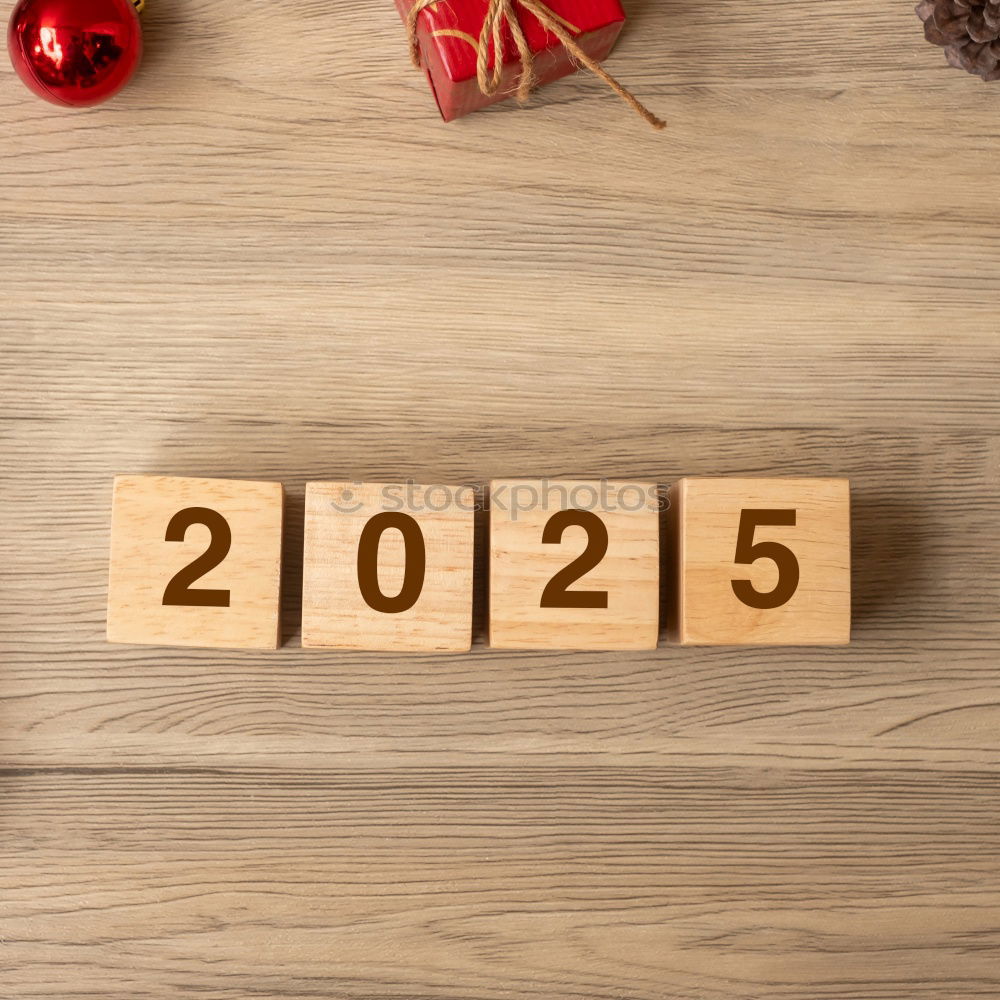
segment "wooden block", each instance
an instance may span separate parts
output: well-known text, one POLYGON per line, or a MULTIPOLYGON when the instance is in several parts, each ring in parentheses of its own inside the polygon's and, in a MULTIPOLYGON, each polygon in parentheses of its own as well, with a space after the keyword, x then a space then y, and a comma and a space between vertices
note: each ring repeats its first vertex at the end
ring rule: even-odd
POLYGON ((423 486, 372 483, 316 482, 307 484, 304 551, 302 646, 361 650, 462 652, 471 649, 475 491, 470 487, 423 486))
POLYGON ((849 481, 842 479, 775 479, 693 478, 683 479, 670 490, 671 521, 677 540, 676 632, 680 643, 715 645, 832 645, 849 643, 851 613, 850 524, 849 481))
POLYGON ((280 483, 152 476, 120 476, 115 479, 113 497, 107 633, 110 642, 273 650, 279 644, 283 490, 280 483))
POLYGON ((504 480, 491 483, 490 510, 490 646, 501 649, 573 649, 596 650, 652 649, 657 646, 659 621, 659 503, 655 484, 597 481, 504 480))

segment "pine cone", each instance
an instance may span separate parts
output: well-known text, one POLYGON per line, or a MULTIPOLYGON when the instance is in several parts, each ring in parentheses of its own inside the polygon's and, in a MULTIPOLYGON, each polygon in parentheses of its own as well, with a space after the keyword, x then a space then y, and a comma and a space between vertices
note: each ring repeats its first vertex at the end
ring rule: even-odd
POLYGON ((914 9, 924 23, 925 35, 928 42, 944 47, 947 60, 950 65, 980 76, 985 81, 1000 80, 1000 0, 922 0, 914 9))

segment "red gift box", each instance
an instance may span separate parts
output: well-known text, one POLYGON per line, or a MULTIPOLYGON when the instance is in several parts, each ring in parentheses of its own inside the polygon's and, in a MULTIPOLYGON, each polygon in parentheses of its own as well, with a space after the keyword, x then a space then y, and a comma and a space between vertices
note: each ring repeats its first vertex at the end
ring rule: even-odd
MULTIPOLYGON (((450 121, 511 96, 521 75, 522 63, 509 23, 502 23, 502 72, 498 87, 494 93, 484 93, 478 81, 477 66, 481 32, 490 5, 489 0, 440 0, 419 12, 416 23, 421 65, 425 69, 443 119, 450 121)), ((623 27, 625 16, 619 0, 545 0, 545 6, 586 55, 599 62, 610 53, 623 27)), ((578 66, 556 36, 546 29, 532 12, 522 7, 515 0, 514 7, 525 39, 534 57, 533 74, 536 85, 546 84, 575 71, 578 66)), ((401 15, 406 22, 415 0, 395 0, 401 15)), ((495 54, 490 42, 489 68, 492 76, 495 54)))

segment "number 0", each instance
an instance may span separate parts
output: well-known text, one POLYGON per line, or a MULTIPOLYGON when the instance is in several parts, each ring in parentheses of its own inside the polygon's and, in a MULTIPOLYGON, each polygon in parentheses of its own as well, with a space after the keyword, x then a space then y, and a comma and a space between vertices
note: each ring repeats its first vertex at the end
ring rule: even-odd
POLYGON ((787 603, 795 593, 799 583, 800 571, 798 560, 792 551, 781 543, 770 541, 754 542, 755 529, 759 526, 794 526, 796 522, 796 511, 777 509, 743 509, 741 514, 734 562, 741 564, 751 564, 760 559, 769 559, 775 563, 779 574, 777 583, 772 591, 762 593, 754 589, 750 581, 745 579, 731 580, 732 588, 738 599, 749 607, 762 610, 776 609, 787 603))
POLYGON ((357 549, 357 573, 360 592, 365 601, 373 610, 384 613, 399 613, 407 611, 415 605, 422 591, 426 569, 426 552, 423 534, 416 520, 410 515, 394 512, 383 512, 372 517, 363 528, 357 549), (389 529, 396 529, 402 535, 405 547, 403 584, 399 592, 395 597, 386 596, 381 589, 378 578, 378 552, 382 534, 389 529))

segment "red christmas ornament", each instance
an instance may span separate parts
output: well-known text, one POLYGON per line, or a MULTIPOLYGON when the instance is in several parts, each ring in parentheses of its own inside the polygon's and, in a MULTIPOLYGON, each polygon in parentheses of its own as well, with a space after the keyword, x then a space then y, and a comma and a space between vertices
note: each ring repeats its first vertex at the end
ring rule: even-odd
POLYGON ((133 4, 132 0, 20 0, 13 10, 8 29, 8 48, 14 68, 26 85, 38 95, 56 104, 72 106, 86 106, 98 103, 117 93, 131 78, 141 58, 142 36, 138 13, 142 3, 133 4))

